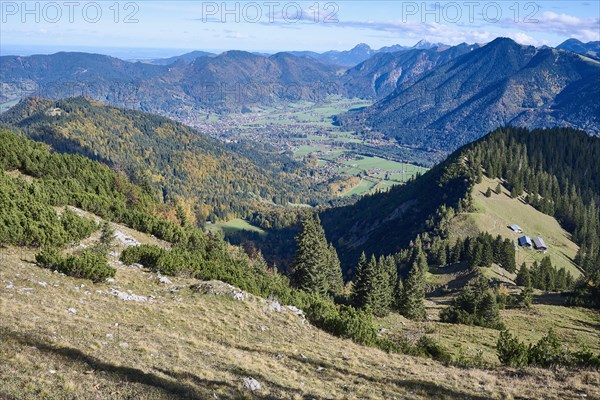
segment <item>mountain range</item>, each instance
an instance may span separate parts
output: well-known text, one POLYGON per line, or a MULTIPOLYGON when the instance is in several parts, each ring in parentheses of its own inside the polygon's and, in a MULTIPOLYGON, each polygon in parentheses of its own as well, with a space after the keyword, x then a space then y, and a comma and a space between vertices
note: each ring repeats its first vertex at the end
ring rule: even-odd
POLYGON ((393 53, 417 49, 421 50, 437 48, 447 48, 448 46, 441 43, 431 43, 425 40, 422 40, 413 46, 409 46, 395 45, 383 47, 377 50, 372 48, 368 45, 363 43, 359 44, 350 50, 344 51, 329 51, 322 53, 318 53, 310 51, 292 51, 289 53, 298 56, 307 56, 328 64, 346 67, 352 67, 378 54, 393 53))
POLYGON ((338 68, 307 57, 296 57, 283 52, 268 57, 241 51, 229 51, 214 57, 201 57, 188 64, 184 61, 168 65, 157 65, 139 62, 133 63, 107 56, 83 53, 60 53, 27 57, 11 56, 0 57, 0 81, 3 85, 0 103, 35 95, 50 98, 72 97, 82 95, 118 106, 162 114, 185 120, 201 110, 239 111, 246 105, 258 104, 269 105, 282 101, 312 100, 318 101, 328 94, 338 92, 336 73, 338 68))
POLYGON ((372 106, 338 116, 336 121, 349 129, 378 131, 395 138, 402 144, 450 151, 481 136, 496 127, 510 125, 533 127, 567 126, 581 128, 592 134, 600 134, 600 103, 593 99, 600 98, 600 62, 571 53, 554 49, 520 45, 510 39, 499 38, 484 46, 475 48, 421 75, 415 80, 402 83, 389 95, 372 106))
POLYGON ((565 41, 556 47, 557 49, 564 50, 581 54, 594 59, 600 60, 600 41, 594 41, 586 43, 580 41, 572 38, 565 41))
POLYGON ((62 53, 26 57, 0 56, 1 104, 34 95, 56 99, 81 95, 117 106, 156 113, 191 125, 210 112, 225 113, 247 111, 253 106, 272 106, 284 102, 303 101, 322 102, 331 94, 377 100, 373 106, 338 116, 335 121, 351 130, 382 133, 397 140, 403 145, 437 150, 450 151, 499 126, 512 125, 532 127, 568 126, 583 129, 592 134, 600 133, 598 97, 600 93, 600 62, 580 53, 592 54, 598 43, 567 41, 558 48, 524 46, 506 38, 499 38, 487 44, 449 46, 420 42, 411 48, 395 46, 374 50, 363 44, 347 52, 306 53, 302 52, 279 53, 268 56, 240 51, 228 51, 218 55, 194 52, 156 63, 129 62, 103 55, 82 53, 62 53), (349 68, 338 65, 353 63, 365 60, 349 68))
POLYGON ((415 80, 420 75, 448 62, 457 57, 480 47, 478 44, 470 45, 464 43, 453 47, 443 46, 421 46, 402 51, 392 52, 380 52, 367 60, 349 69, 342 75, 341 79, 344 92, 347 96, 353 97, 381 99, 394 92, 399 85, 415 80))

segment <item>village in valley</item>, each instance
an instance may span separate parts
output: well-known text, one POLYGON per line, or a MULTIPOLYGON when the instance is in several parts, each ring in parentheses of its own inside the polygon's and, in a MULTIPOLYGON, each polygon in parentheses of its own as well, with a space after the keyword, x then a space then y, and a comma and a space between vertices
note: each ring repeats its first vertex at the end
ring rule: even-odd
MULTIPOLYGON (((313 178, 318 181, 329 182, 341 176, 345 180, 334 189, 338 196, 360 195, 386 189, 394 185, 401 184, 428 170, 425 166, 416 164, 411 161, 418 150, 399 145, 396 140, 386 138, 383 134, 375 132, 354 132, 344 131, 334 124, 334 116, 347 110, 370 105, 369 101, 357 99, 346 99, 330 96, 325 101, 318 103, 300 101, 282 104, 276 107, 246 107, 239 113, 221 114, 209 113, 187 122, 201 131, 215 138, 233 146, 243 142, 271 146, 276 152, 290 154, 294 159, 305 162, 313 171, 313 178)), ((433 158, 442 157, 442 154, 431 154, 433 158)))

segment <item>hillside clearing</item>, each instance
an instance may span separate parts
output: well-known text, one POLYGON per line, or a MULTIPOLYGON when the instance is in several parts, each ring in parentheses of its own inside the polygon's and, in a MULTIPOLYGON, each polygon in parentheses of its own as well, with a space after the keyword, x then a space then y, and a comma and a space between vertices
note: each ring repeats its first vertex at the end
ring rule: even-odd
POLYGON ((579 247, 570 240, 570 236, 553 217, 542 213, 518 199, 511 198, 509 193, 503 186, 501 194, 492 193, 491 197, 487 198, 484 194, 489 186, 492 190, 497 187, 498 181, 484 177, 481 183, 475 185, 472 194, 476 212, 463 214, 456 217, 451 225, 451 238, 456 238, 476 235, 480 231, 486 231, 495 236, 499 234, 516 242, 519 237, 525 235, 530 237, 541 236, 549 247, 547 253, 543 254, 536 251, 517 247, 516 259, 518 267, 524 262, 529 266, 535 261, 539 261, 546 255, 550 256, 553 264, 556 268, 564 267, 576 278, 582 274, 573 261, 579 247), (517 224, 524 230, 522 234, 514 232, 507 227, 511 224, 517 224))

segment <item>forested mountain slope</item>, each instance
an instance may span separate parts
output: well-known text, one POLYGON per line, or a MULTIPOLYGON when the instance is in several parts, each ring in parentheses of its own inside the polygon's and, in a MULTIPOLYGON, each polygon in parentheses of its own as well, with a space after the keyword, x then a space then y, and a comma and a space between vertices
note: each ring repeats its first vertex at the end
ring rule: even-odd
POLYGON ((394 253, 406 246, 418 233, 429 232, 445 237, 453 216, 471 208, 471 189, 482 174, 503 180, 515 198, 519 197, 544 213, 554 216, 573 237, 573 241, 582 247, 574 261, 586 270, 592 269, 599 265, 600 243, 600 189, 598 185, 600 146, 600 139, 588 136, 584 132, 568 129, 529 130, 514 128, 504 128, 493 132, 478 141, 459 149, 440 164, 407 185, 393 188, 388 192, 364 197, 354 205, 326 210, 321 215, 327 237, 336 245, 342 261, 348 267, 355 263, 361 251, 378 255, 394 253))
POLYGON ((137 62, 129 62, 107 56, 96 54, 63 52, 50 55, 39 55, 26 57, 12 56, 0 56, 0 81, 3 85, 0 102, 8 102, 34 96, 56 99, 83 96, 115 105, 165 115, 183 120, 196 119, 199 112, 216 111, 224 112, 233 111, 239 112, 247 105, 271 105, 279 102, 303 100, 319 101, 329 94, 341 94, 336 74, 339 67, 328 65, 309 57, 297 57, 287 53, 264 56, 242 51, 229 51, 213 57, 196 57, 167 65, 159 65, 137 62))
POLYGON ((379 53, 359 64, 347 70, 341 78, 344 89, 344 93, 350 97, 373 98, 382 99, 394 92, 398 86, 410 81, 414 81, 421 75, 457 57, 480 47, 478 44, 471 45, 464 43, 451 47, 415 48, 402 51, 387 53, 379 53))
MULTIPOLYGON (((258 166, 243 156, 228 149, 223 144, 179 123, 155 115, 115 108, 83 98, 66 99, 57 101, 34 98, 24 101, 3 115, 0 121, 18 127, 30 138, 50 144, 58 151, 80 154, 103 162, 124 172, 136 182, 157 190, 161 201, 182 200, 183 205, 189 200, 188 214, 200 221, 216 217, 246 216, 249 211, 259 208, 261 204, 311 203, 319 198, 318 191, 310 186, 310 182, 294 170, 285 172, 272 165, 258 166)), ((286 158, 283 154, 274 158, 286 158)))
POLYGON ((451 151, 501 126, 511 125, 531 128, 564 126, 582 129, 591 134, 600 134, 600 105, 596 100, 600 95, 600 62, 573 53, 547 48, 537 49, 531 46, 522 46, 509 39, 499 38, 486 45, 461 56, 419 77, 417 81, 400 85, 394 93, 370 107, 338 116, 338 122, 350 129, 362 129, 378 131, 395 138, 402 144, 451 151))

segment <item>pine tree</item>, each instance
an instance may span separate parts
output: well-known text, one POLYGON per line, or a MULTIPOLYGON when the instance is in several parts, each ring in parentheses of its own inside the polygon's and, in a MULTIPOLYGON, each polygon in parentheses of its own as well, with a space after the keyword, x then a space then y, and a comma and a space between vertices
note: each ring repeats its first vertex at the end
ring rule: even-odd
POLYGON ((523 263, 520 268, 516 278, 516 282, 515 283, 519 286, 525 287, 528 288, 532 285, 530 273, 525 263, 523 263))
POLYGON ((516 302, 519 307, 527 308, 528 309, 531 307, 533 294, 533 290, 530 286, 526 286, 528 287, 523 288, 517 297, 517 298, 516 302))
POLYGON ((456 263, 461 261, 463 257, 464 253, 464 243, 460 237, 459 237, 456 242, 452 251, 452 262, 456 263))
POLYGON ((496 297, 490 290, 486 290, 479 301, 477 308, 477 317, 478 321, 477 325, 490 327, 494 327, 496 328, 500 326, 499 308, 496 297))
POLYGON ((385 260, 382 255, 377 263, 373 255, 369 264, 370 265, 375 267, 372 287, 370 289, 369 304, 375 316, 384 316, 388 314, 390 305, 391 295, 390 278, 386 267, 385 260))
POLYGON ((428 273, 429 268, 426 255, 425 254, 422 247, 421 243, 420 238, 417 238, 418 240, 417 244, 413 250, 414 254, 414 257, 412 258, 412 262, 417 264, 417 265, 423 273, 424 275, 427 271, 428 273))
POLYGON ((328 255, 327 261, 328 281, 328 287, 329 293, 335 296, 341 295, 343 291, 344 285, 342 273, 341 264, 339 259, 335 248, 331 242, 328 247, 327 255, 328 255))
POLYGON ((296 242, 297 246, 295 260, 293 267, 293 279, 296 285, 301 289, 312 293, 325 294, 328 288, 327 279, 326 262, 328 258, 324 244, 320 239, 316 221, 312 215, 306 217, 302 220, 300 233, 296 236, 296 242))
POLYGON ((180 205, 182 204, 177 204, 176 209, 176 215, 177 219, 182 227, 185 227, 188 223, 187 217, 184 208, 180 205))
POLYGON ((107 255, 112 250, 115 236, 115 231, 111 224, 107 221, 103 221, 101 225, 101 234, 98 242, 94 248, 94 252, 95 251, 101 254, 107 255))
POLYGON ((502 193, 502 187, 500 183, 498 183, 495 189, 495 193, 499 195, 500 194, 502 193))
POLYGON ((480 243, 480 246, 482 250, 482 259, 480 265, 484 267, 491 267, 494 260, 492 247, 490 243, 486 241, 485 243, 480 243))
POLYGON ((383 259, 384 267, 386 271, 388 279, 388 289, 387 297, 388 295, 388 300, 387 304, 388 308, 395 308, 401 295, 402 288, 401 287, 402 283, 399 278, 396 263, 392 256, 388 256, 383 259))
POLYGON ((425 295, 425 274, 417 262, 414 262, 404 285, 401 308, 401 313, 406 317, 415 320, 421 320, 425 318, 426 314, 424 303, 425 295))
POLYGON ((370 277, 367 270, 368 269, 368 265, 364 251, 363 251, 359 259, 355 272, 352 288, 352 298, 353 304, 357 307, 362 307, 367 304, 368 294, 368 288, 370 285, 369 281, 370 277))

